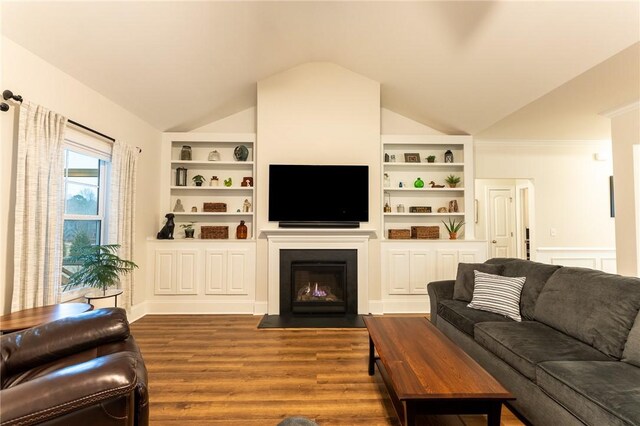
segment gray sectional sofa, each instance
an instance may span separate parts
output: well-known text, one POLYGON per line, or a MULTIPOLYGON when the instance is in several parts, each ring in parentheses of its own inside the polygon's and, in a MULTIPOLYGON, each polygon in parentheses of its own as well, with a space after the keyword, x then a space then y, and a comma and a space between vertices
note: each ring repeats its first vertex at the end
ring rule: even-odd
POLYGON ((615 275, 589 269, 549 265, 517 259, 492 259, 482 264, 460 264, 457 280, 431 282, 428 286, 431 309, 431 321, 512 392, 517 399, 509 404, 526 420, 535 425, 640 425, 640 279, 615 275), (511 277, 526 277, 520 301, 521 323, 494 313, 467 308, 473 292, 473 270, 511 277))

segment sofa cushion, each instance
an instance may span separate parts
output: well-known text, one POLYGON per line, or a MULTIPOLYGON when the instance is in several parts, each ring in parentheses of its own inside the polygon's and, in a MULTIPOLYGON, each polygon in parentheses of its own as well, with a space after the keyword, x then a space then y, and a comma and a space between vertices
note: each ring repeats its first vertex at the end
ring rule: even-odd
POLYGON ((468 335, 473 337, 474 331, 474 325, 479 322, 491 321, 496 322, 512 322, 513 320, 501 315, 489 312, 474 309, 467 307, 467 302, 455 300, 443 300, 438 305, 438 316, 451 324, 468 335))
POLYGON ((627 362, 636 366, 640 368, 640 313, 639 313, 631 330, 628 336, 623 353, 622 357, 622 361, 627 362))
POLYGON ((556 265, 552 265, 519 259, 507 258, 494 258, 487 261, 486 264, 497 265, 502 265, 503 269, 500 275, 511 277, 527 277, 522 292, 520 302, 520 309, 522 318, 526 320, 530 320, 534 319, 534 312, 536 303, 540 293, 548 280, 561 266, 556 265))
POLYGON ((481 263, 459 263, 458 267, 453 296, 454 299, 469 302, 471 301, 474 289, 475 278, 474 271, 478 271, 496 275, 501 275, 503 269, 503 265, 492 265, 481 263))
POLYGON ((608 361, 612 359, 590 346, 545 325, 534 321, 512 322, 484 322, 475 324, 474 338, 479 344, 497 356, 525 376, 535 381, 536 373, 536 365, 541 362, 555 360, 595 360, 608 361))
POLYGON ((506 316, 517 321, 521 321, 519 302, 522 288, 526 279, 525 277, 505 277, 476 271, 474 271, 475 277, 475 283, 472 301, 467 306, 471 308, 488 311, 506 316))
POLYGON ((587 424, 602 425, 640 425, 640 369, 631 365, 616 361, 603 362, 599 361, 554 361, 539 364, 537 371, 537 383, 544 391, 574 414, 578 418, 587 424))
POLYGON ((609 355, 620 358, 630 330, 640 309, 640 279, 621 276, 584 268, 562 267, 550 278, 540 294, 535 310, 535 319, 584 342, 609 355))

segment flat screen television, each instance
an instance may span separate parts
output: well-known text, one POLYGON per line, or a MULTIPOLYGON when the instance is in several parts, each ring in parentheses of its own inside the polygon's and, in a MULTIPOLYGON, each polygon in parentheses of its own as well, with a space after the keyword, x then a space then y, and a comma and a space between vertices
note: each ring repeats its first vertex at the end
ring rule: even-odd
POLYGON ((369 204, 369 171, 367 165, 295 165, 273 164, 269 166, 269 221, 279 221, 281 227, 292 226, 298 227, 311 226, 338 226, 357 227, 361 223, 369 220, 368 208, 369 204))

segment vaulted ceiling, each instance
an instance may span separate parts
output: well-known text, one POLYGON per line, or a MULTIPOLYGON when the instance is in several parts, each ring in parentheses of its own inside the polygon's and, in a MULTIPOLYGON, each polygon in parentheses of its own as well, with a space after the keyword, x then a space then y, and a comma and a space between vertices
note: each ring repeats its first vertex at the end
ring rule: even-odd
MULTIPOLYGON (((370 2, 362 1, 296 2, 149 1, 15 2, 2 4, 2 33, 6 36, 161 130, 188 130, 256 105, 256 81, 304 62, 329 61, 380 82, 382 106, 447 133, 491 134, 505 136, 501 121, 513 127, 527 106, 538 101, 537 110, 527 120, 541 119, 545 97, 577 98, 573 90, 590 90, 587 83, 566 86, 572 80, 640 41, 640 1, 459 2, 370 2)), ((640 61, 640 48, 631 49, 631 58, 616 65, 629 71, 625 81, 611 77, 621 70, 607 70, 608 85, 625 85, 592 96, 589 115, 638 99, 637 71, 627 69, 640 61)), ((554 118, 558 118, 569 105, 554 109, 554 118)))

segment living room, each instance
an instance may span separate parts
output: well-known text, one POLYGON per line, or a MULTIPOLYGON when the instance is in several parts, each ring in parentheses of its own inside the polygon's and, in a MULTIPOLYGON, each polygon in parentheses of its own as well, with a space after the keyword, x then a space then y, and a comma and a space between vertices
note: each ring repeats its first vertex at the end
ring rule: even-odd
MULTIPOLYGON (((489 189, 511 188, 518 205, 509 256, 546 263, 590 268, 638 277, 637 174, 632 146, 638 144, 638 64, 640 56, 638 5, 634 2, 514 3, 510 2, 326 3, 165 2, 33 3, 2 3, 2 88, 91 129, 139 148, 131 254, 138 267, 130 277, 124 304, 133 327, 154 315, 217 314, 244 315, 257 323, 264 314, 279 314, 277 250, 318 248, 347 249, 358 251, 358 314, 422 314, 430 312, 427 282, 454 278, 458 262, 480 262, 493 257, 487 204, 489 189), (368 216, 357 229, 282 230, 269 216, 270 164, 368 166, 368 216), (385 149, 398 145, 397 157, 417 150, 424 158, 433 144, 440 164, 447 147, 462 146, 454 172, 462 176, 463 188, 433 194, 434 211, 456 197, 464 225, 459 240, 450 242, 441 221, 450 216, 406 216, 399 212, 408 191, 399 191, 395 172, 413 187, 417 175, 404 178, 402 167, 384 159, 385 149), (230 149, 240 145, 249 146, 249 158, 229 190, 175 188, 181 146, 190 145, 203 163, 211 149, 230 156, 230 149), (434 267, 419 275, 420 285, 391 286, 390 269, 416 258, 420 254, 434 267), (438 241, 389 240, 390 229, 409 229, 413 224, 440 228, 438 241), (179 272, 158 262, 164 254, 174 256, 170 263, 193 255, 188 279, 165 278, 179 272), (155 239, 169 212, 177 216, 173 242, 155 239), (228 203, 227 215, 213 222, 202 204, 210 200, 228 203), (222 263, 243 272, 241 285, 206 271, 222 269, 222 263), (199 238, 207 225, 227 227, 228 241, 199 238), (186 240, 179 225, 195 221, 196 239, 186 240), (234 238, 240 218, 249 226, 247 242, 234 238), (239 185, 244 175, 252 177, 251 189, 239 185), (397 254, 409 253, 396 265, 387 259, 397 254), (176 198, 182 198, 186 212, 175 211, 176 198), (384 184, 384 173, 391 173, 391 189, 384 184), (248 211, 239 212, 245 199, 251 202, 248 211), (383 211, 389 193, 392 212, 383 211), (225 195, 204 200, 201 193, 225 195)), ((2 233, 2 315, 12 312, 15 248, 18 102, 8 98, 9 111, 2 113, 2 134, 8 148, 2 160, 2 233)), ((189 187, 196 170, 226 179, 236 172, 234 164, 219 167, 187 163, 189 187)), ((63 294, 59 301, 79 301, 78 295, 63 294)))

